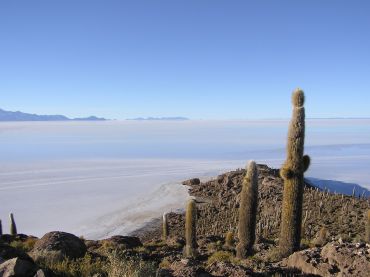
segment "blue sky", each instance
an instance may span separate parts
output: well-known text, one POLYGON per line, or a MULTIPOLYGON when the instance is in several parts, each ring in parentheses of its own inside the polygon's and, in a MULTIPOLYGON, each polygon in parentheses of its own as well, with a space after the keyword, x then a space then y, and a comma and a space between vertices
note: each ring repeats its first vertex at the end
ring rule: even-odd
POLYGON ((45 114, 64 114, 73 117, 95 115, 119 119, 143 116, 185 116, 196 119, 285 118, 290 116, 290 93, 297 85, 305 90, 307 99, 307 116, 312 117, 370 117, 370 1, 329 0, 289 1, 152 0, 144 1, 80 0, 28 1, 1 0, 0 5, 0 108, 45 114))

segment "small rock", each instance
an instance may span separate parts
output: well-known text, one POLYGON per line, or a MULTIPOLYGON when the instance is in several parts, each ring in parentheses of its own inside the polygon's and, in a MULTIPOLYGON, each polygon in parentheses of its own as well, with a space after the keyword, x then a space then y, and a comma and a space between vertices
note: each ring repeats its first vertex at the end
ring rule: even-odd
POLYGON ((39 269, 33 277, 48 277, 48 275, 41 269, 39 269))

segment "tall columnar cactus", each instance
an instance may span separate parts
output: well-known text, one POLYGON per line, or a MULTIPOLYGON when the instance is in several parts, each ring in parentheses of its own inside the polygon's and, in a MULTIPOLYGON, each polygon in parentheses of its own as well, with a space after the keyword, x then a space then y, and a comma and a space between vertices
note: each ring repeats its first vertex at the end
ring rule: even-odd
POLYGON ((168 224, 167 213, 165 213, 163 214, 162 229, 162 237, 163 241, 166 241, 169 234, 168 228, 168 224))
POLYGON ((13 235, 17 235, 17 230, 13 214, 11 213, 9 214, 10 224, 10 234, 13 235))
POLYGON ((3 234, 2 226, 2 222, 0 219, 0 236, 4 235, 3 234))
POLYGON ((310 162, 309 156, 303 155, 304 151, 305 127, 304 91, 298 89, 292 94, 293 113, 289 128, 287 147, 287 158, 280 171, 280 174, 284 181, 284 187, 282 209, 282 218, 279 242, 279 251, 281 256, 285 257, 298 250, 300 246, 302 217, 302 208, 304 185, 304 172, 308 169, 310 162))
POLYGON ((248 166, 246 174, 243 180, 241 195, 241 200, 240 204, 239 213, 238 234, 239 242, 236 248, 237 253, 237 257, 243 259, 247 258, 252 252, 253 245, 255 241, 256 224, 256 220, 258 197, 258 179, 257 166, 255 162, 251 161, 248 166))
POLYGON ((366 242, 370 244, 370 210, 367 211, 366 222, 366 239, 365 237, 366 242))
POLYGON ((196 238, 196 226, 197 210, 195 201, 192 198, 188 203, 187 205, 185 223, 185 234, 186 244, 184 249, 184 253, 185 257, 190 258, 196 257, 197 254, 196 249, 197 245, 196 238))

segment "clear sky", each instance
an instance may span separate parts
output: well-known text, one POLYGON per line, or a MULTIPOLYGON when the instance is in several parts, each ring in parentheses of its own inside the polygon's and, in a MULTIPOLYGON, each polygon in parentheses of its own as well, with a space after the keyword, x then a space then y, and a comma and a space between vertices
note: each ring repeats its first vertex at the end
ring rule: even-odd
POLYGON ((146 116, 183 116, 199 119, 285 118, 290 116, 290 93, 297 86, 305 89, 307 100, 307 116, 312 117, 370 117, 370 1, 346 0, 269 1, 195 0, 134 0, 130 1, 96 0, 0 0, 0 108, 43 114, 63 114, 73 117, 95 115, 118 119, 146 116))

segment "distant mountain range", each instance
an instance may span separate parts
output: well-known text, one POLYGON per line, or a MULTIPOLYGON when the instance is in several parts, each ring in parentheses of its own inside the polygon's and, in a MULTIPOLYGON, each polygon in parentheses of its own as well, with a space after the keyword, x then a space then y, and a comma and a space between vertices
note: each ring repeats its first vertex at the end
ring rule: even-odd
POLYGON ((325 180, 316 178, 308 177, 309 178, 305 178, 306 182, 317 187, 318 187, 323 190, 328 190, 333 193, 334 192, 349 195, 351 195, 354 193, 355 196, 363 195, 361 196, 369 197, 370 196, 370 192, 368 189, 361 186, 355 183, 350 183, 334 180, 325 180))
POLYGON ((145 121, 182 121, 189 120, 188 118, 184 117, 148 117, 144 118, 140 117, 139 118, 127 119, 128 120, 145 121))
POLYGON ((74 118, 72 119, 67 117, 63 115, 41 115, 25 113, 18 111, 14 112, 10 111, 7 111, 0 109, 0 121, 103 121, 108 119, 103 118, 99 118, 95 116, 85 117, 87 118, 74 118))

